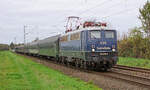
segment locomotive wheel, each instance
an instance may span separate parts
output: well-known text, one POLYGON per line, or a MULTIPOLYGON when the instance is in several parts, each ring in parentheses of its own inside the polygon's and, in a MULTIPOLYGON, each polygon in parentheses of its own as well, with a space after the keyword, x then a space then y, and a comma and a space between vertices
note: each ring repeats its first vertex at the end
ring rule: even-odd
POLYGON ((61 59, 63 60, 61 60, 63 65, 64 65, 64 58, 61 59))
POLYGON ((70 64, 67 60, 67 66, 70 67, 70 64))
POLYGON ((104 72, 105 72, 109 69, 105 66, 103 66, 100 70, 104 72))
POLYGON ((87 64, 85 60, 84 64, 84 68, 86 71, 87 67, 87 64))
POLYGON ((83 69, 84 69, 84 64, 82 60, 81 63, 80 68, 83 69))
POLYGON ((95 69, 96 64, 93 62, 91 62, 91 70, 95 70, 96 68, 95 69))
POLYGON ((79 68, 79 66, 78 61, 75 61, 75 67, 78 68, 79 68))
POLYGON ((103 71, 106 72, 108 70, 105 66, 105 68, 103 68, 103 71))

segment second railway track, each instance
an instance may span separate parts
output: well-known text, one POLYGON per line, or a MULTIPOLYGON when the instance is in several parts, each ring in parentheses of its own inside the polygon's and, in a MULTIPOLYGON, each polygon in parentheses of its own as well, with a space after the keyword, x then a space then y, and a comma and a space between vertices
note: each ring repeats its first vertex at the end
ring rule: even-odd
POLYGON ((108 77, 109 77, 119 80, 129 83, 134 84, 132 85, 137 85, 143 87, 149 88, 150 90, 150 79, 148 78, 143 77, 141 76, 142 77, 134 75, 133 75, 126 73, 119 72, 115 71, 112 71, 104 73, 98 72, 93 72, 93 73, 101 75, 108 77))
POLYGON ((127 73, 131 75, 138 76, 150 79, 150 69, 143 68, 135 67, 125 66, 121 65, 117 65, 115 66, 111 69, 118 72, 122 72, 127 73))
POLYGON ((121 65, 117 65, 112 68, 114 68, 126 70, 139 72, 146 73, 150 74, 150 69, 143 68, 135 67, 125 66, 121 65))

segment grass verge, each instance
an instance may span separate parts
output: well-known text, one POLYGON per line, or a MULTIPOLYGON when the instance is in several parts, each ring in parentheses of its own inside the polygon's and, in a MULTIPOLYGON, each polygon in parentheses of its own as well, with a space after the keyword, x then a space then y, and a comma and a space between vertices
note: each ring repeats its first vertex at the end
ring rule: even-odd
POLYGON ((117 64, 122 65, 131 66, 136 67, 149 68, 150 68, 150 60, 146 59, 140 59, 128 57, 119 57, 119 60, 117 64))
POLYGON ((63 74, 62 73, 49 68, 43 65, 36 63, 29 59, 22 56, 19 56, 13 53, 6 51, 2 52, 0 52, 0 90, 101 90, 96 86, 94 85, 80 80, 75 78, 72 78, 63 74))

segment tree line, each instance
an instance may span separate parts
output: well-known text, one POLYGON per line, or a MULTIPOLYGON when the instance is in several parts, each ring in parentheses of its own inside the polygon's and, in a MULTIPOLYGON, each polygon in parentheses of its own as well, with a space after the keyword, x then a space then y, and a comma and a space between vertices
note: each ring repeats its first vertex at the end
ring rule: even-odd
POLYGON ((0 51, 7 50, 9 50, 9 45, 5 44, 0 44, 0 51))
POLYGON ((142 24, 142 26, 140 27, 136 27, 130 30, 131 31, 127 34, 124 34, 122 39, 120 40, 118 40, 118 46, 119 56, 128 57, 144 58, 150 59, 150 3, 148 0, 143 7, 144 8, 140 8, 139 11, 140 13, 139 18, 142 24))

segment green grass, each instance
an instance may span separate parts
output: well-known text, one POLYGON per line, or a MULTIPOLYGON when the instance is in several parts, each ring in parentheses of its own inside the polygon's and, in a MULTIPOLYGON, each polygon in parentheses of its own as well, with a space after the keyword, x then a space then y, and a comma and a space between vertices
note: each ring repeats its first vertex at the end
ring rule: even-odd
POLYGON ((63 74, 62 73, 49 68, 43 65, 36 63, 29 59, 22 56, 17 55, 13 53, 6 51, 2 52, 0 52, 0 90, 100 90, 98 87, 90 83, 84 82, 79 79, 75 78, 72 78, 63 74))
POLYGON ((140 59, 128 57, 119 57, 119 60, 117 64, 122 65, 131 66, 136 67, 149 68, 150 68, 150 60, 146 59, 140 59))

